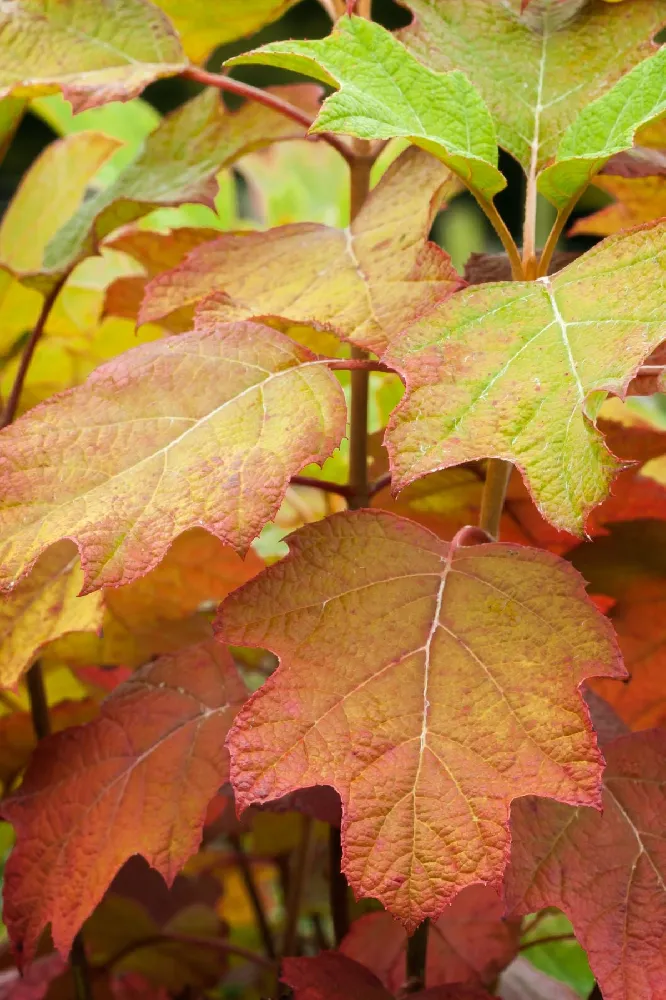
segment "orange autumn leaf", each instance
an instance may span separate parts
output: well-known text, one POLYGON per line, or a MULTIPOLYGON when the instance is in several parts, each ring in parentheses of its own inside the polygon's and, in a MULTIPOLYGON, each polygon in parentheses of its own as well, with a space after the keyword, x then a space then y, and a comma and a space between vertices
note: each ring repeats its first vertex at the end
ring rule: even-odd
POLYGON ((27 571, 44 548, 66 536, 78 544, 84 573, 84 590, 129 584, 157 566, 178 534, 199 525, 242 552, 277 512, 292 476, 310 462, 322 463, 340 442, 346 426, 346 405, 338 380, 311 353, 270 328, 251 323, 214 324, 199 331, 144 344, 95 370, 83 385, 45 401, 0 433, 0 556, 4 586, 27 571))
POLYGON ((585 949, 604 1000, 633 1000, 662 997, 666 988, 666 958, 663 947, 663 930, 666 925, 666 859, 664 855, 663 820, 666 809, 666 734, 659 730, 623 736, 604 748, 606 759, 602 812, 531 798, 519 800, 512 809, 513 848, 506 886, 506 900, 513 913, 528 913, 551 905, 562 909, 572 922, 577 939, 585 949))
POLYGON ((69 952, 74 935, 99 902, 122 864, 134 854, 141 853, 169 884, 198 847, 208 802, 227 779, 228 761, 223 738, 246 692, 227 651, 212 641, 161 658, 141 669, 104 702, 100 717, 88 724, 46 738, 39 744, 19 791, 2 805, 2 815, 14 825, 18 840, 5 869, 4 916, 14 947, 30 962, 43 929, 50 923, 54 945, 64 956, 69 952))
POLYGON ((432 156, 414 148, 405 151, 381 180, 348 231, 311 223, 292 224, 261 233, 245 232, 226 235, 193 251, 179 267, 150 281, 140 316, 140 322, 158 321, 215 293, 212 309, 218 320, 257 318, 304 325, 331 332, 352 343, 379 352, 415 318, 434 307, 464 285, 445 252, 427 239, 435 214, 445 197, 451 197, 460 187, 458 180, 432 156))
MULTIPOLYGON (((425 982, 427 986, 463 983, 491 985, 517 954, 520 938, 521 920, 504 920, 504 905, 493 890, 484 885, 472 885, 460 893, 439 919, 430 925, 425 982)), ((395 993, 404 983, 407 942, 406 932, 387 912, 375 912, 363 916, 352 924, 351 929, 340 945, 341 953, 370 968, 388 989, 395 993)))
POLYGON ((78 597, 83 583, 83 575, 77 553, 69 542, 63 541, 52 548, 41 557, 29 575, 7 593, 0 595, 0 643, 3 649, 0 664, 0 687, 13 687, 47 644, 71 633, 98 632, 102 627, 104 612, 102 597, 99 593, 78 597))
POLYGON ((588 675, 623 677, 624 671, 609 624, 587 598, 581 578, 555 555, 523 547, 495 544, 468 547, 446 543, 414 523, 377 511, 338 514, 290 535, 290 555, 229 597, 218 612, 217 631, 223 641, 269 648, 281 657, 281 665, 242 709, 229 738, 232 780, 239 809, 317 784, 333 785, 343 800, 343 868, 356 895, 377 897, 410 931, 426 916, 437 918, 462 888, 476 882, 500 884, 509 846, 508 815, 511 799, 533 792, 580 804, 598 805, 601 759, 578 687, 588 675))

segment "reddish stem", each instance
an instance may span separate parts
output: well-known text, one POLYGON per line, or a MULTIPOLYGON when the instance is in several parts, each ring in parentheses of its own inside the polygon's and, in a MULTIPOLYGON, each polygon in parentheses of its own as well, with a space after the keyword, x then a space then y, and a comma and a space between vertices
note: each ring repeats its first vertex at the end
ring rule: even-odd
POLYGON ((348 485, 344 484, 338 484, 330 481, 322 480, 312 477, 296 475, 291 477, 290 481, 290 485, 295 486, 301 486, 319 489, 323 491, 336 494, 346 498, 350 496, 350 489, 348 485))
MULTIPOLYGON (((301 109, 271 92, 243 83, 228 76, 211 72, 196 66, 190 66, 183 72, 182 76, 207 86, 211 86, 261 104, 303 126, 307 132, 313 124, 313 119, 301 109)), ((350 165, 354 160, 354 154, 343 141, 329 133, 318 133, 316 137, 325 141, 339 152, 350 165)))
POLYGON ((493 541, 492 536, 482 528, 475 526, 467 525, 460 529, 454 536, 450 544, 452 548, 465 547, 488 543, 493 541))
POLYGON ((111 969, 130 955, 140 950, 162 944, 179 944, 211 949, 225 954, 237 956, 262 967, 273 970, 276 963, 246 948, 220 939, 173 933, 162 933, 150 936, 138 941, 132 942, 117 952, 110 960, 94 968, 95 973, 111 969))
POLYGON ((382 362, 366 359, 351 358, 349 359, 331 359, 326 362, 330 370, 340 370, 378 372, 389 374, 398 374, 395 370, 382 362))

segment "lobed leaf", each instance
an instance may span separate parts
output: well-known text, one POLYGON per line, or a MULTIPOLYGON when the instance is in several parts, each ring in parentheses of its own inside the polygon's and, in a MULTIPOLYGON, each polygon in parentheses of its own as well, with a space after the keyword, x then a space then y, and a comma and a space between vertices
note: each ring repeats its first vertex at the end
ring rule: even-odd
POLYGON ((393 416, 387 435, 396 491, 427 473, 491 455, 517 464, 542 515, 557 527, 579 535, 591 509, 605 498, 620 463, 607 449, 594 421, 607 392, 623 396, 642 361, 666 338, 666 285, 661 278, 666 244, 666 223, 659 222, 606 241, 555 275, 532 282, 497 283, 469 288, 455 296, 413 326, 389 350, 384 358, 404 375, 409 391, 393 416))
POLYGON ((413 54, 437 72, 459 70, 466 73, 480 91, 495 122, 499 144, 514 156, 528 173, 538 174, 555 155, 560 139, 579 113, 613 86, 630 69, 655 50, 651 40, 666 22, 666 0, 632 0, 626 4, 610 5, 600 0, 590 0, 572 17, 558 0, 540 0, 520 15, 520 0, 464 0, 405 0, 414 15, 414 22, 400 33, 401 40, 413 54))
POLYGON ((581 580, 554 555, 518 546, 490 544, 468 548, 444 542, 415 523, 374 511, 338 514, 290 535, 291 554, 232 595, 221 607, 215 627, 224 642, 270 648, 283 663, 243 708, 229 737, 232 781, 239 810, 318 783, 334 786, 343 801, 343 868, 356 895, 377 897, 410 931, 426 916, 438 918, 461 889, 476 882, 499 885, 508 851, 508 812, 511 799, 535 791, 573 802, 597 805, 600 760, 578 686, 587 675, 624 676, 609 624, 587 599, 581 580))
POLYGON ((45 548, 64 537, 75 540, 81 555, 85 593, 103 586, 122 586, 140 578, 160 562, 173 540, 188 529, 199 525, 238 550, 244 550, 276 513, 292 476, 310 462, 323 462, 339 443, 346 428, 346 404, 336 377, 308 351, 272 329, 251 323, 224 324, 142 345, 97 369, 82 386, 48 399, 0 433, 0 557, 4 587, 26 572, 45 548))
POLYGON ((244 0, 218 0, 213 12, 207 0, 156 0, 156 5, 166 13, 178 32, 187 55, 196 62, 204 62, 217 46, 253 34, 265 25, 281 17, 298 0, 252 0, 251 5, 244 0))
POLYGON ((0 9, 0 96, 28 97, 61 91, 77 111, 115 100, 126 100, 137 95, 153 80, 180 73, 188 65, 179 40, 166 17, 149 0, 114 0, 102 6, 97 0, 70 0, 66 3, 43 0, 1 0, 0 9))
POLYGON ((226 778, 228 765, 223 738, 246 692, 227 651, 209 641, 158 660, 141 669, 106 700, 100 717, 91 723, 48 737, 39 744, 19 791, 2 805, 2 815, 14 825, 18 840, 5 868, 4 917, 14 946, 29 963, 45 926, 50 923, 54 946, 65 956, 79 927, 96 906, 121 865, 134 854, 141 853, 169 884, 198 846, 208 803, 226 778))
POLYGON ((436 156, 485 199, 490 199, 507 184, 498 167, 498 151, 493 121, 483 100, 466 75, 458 72, 437 73, 412 56, 392 34, 376 23, 357 16, 342 16, 329 37, 319 40, 274 42, 229 60, 228 65, 262 63, 309 75, 340 90, 326 99, 311 132, 338 132, 366 139, 385 139, 402 136, 436 156))
MULTIPOLYGON (((504 920, 504 905, 493 890, 483 885, 473 885, 461 891, 439 919, 430 924, 425 981, 428 986, 462 983, 492 985, 501 971, 512 962, 519 949, 521 920, 504 920)), ((405 930, 387 912, 375 912, 364 915, 354 922, 340 946, 340 952, 368 967, 391 992, 397 992, 405 981, 407 938, 405 930)))
MULTIPOLYGON (((251 150, 276 140, 303 136, 303 127, 262 106, 248 104, 235 114, 227 112, 216 90, 209 88, 168 115, 148 138, 139 157, 123 171, 111 185, 89 198, 47 245, 44 262, 45 270, 63 271, 81 257, 92 253, 98 242, 111 231, 144 215, 155 207, 194 202, 212 205, 217 188, 216 175, 220 169, 251 150)), ((304 106, 318 107, 319 87, 286 87, 291 97, 304 106)))
POLYGON ((631 148, 638 129, 666 115, 666 46, 656 54, 643 61, 617 83, 612 89, 583 109, 564 135, 558 147, 555 162, 540 174, 538 185, 540 192, 560 209, 575 201, 591 179, 612 156, 631 148))
POLYGON ((433 219, 443 200, 459 190, 458 182, 438 161, 420 150, 405 150, 372 193, 348 231, 308 223, 283 226, 264 233, 237 233, 226 235, 191 252, 177 268, 150 281, 139 318, 140 322, 152 322, 200 302, 199 313, 204 322, 251 318, 307 325, 334 333, 353 344, 379 352, 409 323, 429 312, 463 285, 447 254, 427 239, 433 219))
POLYGON ((38 562, 33 571, 8 593, 0 596, 0 641, 2 648, 2 659, 0 663, 0 687, 12 687, 32 664, 45 645, 69 633, 100 631, 104 612, 101 594, 90 594, 82 598, 77 596, 82 586, 83 576, 79 562, 71 544, 62 542, 50 549, 38 562))
POLYGON ((666 734, 659 730, 625 736, 604 748, 606 759, 602 813, 531 798, 515 803, 512 812, 513 849, 506 889, 508 905, 516 912, 531 912, 546 906, 559 906, 571 919, 577 938, 585 949, 605 1000, 634 1000, 638 997, 660 996, 666 981, 661 929, 666 923, 665 867, 663 853, 663 817, 666 806, 666 734))

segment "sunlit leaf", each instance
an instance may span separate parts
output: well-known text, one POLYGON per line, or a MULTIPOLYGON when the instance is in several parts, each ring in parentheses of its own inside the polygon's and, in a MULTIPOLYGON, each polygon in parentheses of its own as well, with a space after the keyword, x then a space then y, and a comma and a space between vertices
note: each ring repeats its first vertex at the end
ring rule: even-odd
POLYGON ((161 77, 176 74, 186 67, 186 61, 178 37, 166 17, 148 0, 114 0, 112 5, 100 6, 99 0, 69 0, 65 3, 46 0, 4 0, 0 6, 0 97, 12 94, 20 98, 61 91, 77 111, 111 101, 135 97, 148 84, 161 77))
POLYGON ((337 447, 346 427, 346 405, 336 377, 310 354, 277 332, 255 323, 226 324, 146 344, 97 369, 82 386, 46 401, 0 433, 3 509, 0 515, 0 535, 5 584, 28 569, 42 550, 64 536, 73 539, 81 551, 86 590, 127 584, 148 572, 162 559, 173 539, 189 528, 202 525, 226 543, 244 551, 277 510, 293 475, 310 462, 321 462, 337 447))
POLYGON ((458 182, 434 157, 413 148, 402 154, 385 175, 348 231, 311 224, 284 226, 265 233, 230 234, 196 249, 174 270, 150 281, 140 316, 141 321, 156 321, 218 292, 215 299, 200 306, 201 316, 211 315, 220 321, 254 317, 310 326, 334 333, 347 341, 379 352, 416 317, 428 312, 462 286, 462 281, 451 265, 448 255, 427 240, 432 220, 444 197, 450 196, 458 190, 458 182))
POLYGON ((589 511, 608 495, 609 487, 620 463, 607 449, 594 421, 608 390, 622 397, 641 363, 665 337, 663 259, 666 248, 666 225, 662 222, 606 241, 549 279, 475 286, 456 295, 412 327, 385 356, 406 378, 408 393, 393 417, 387 439, 394 472, 393 486, 398 490, 426 473, 490 455, 514 462, 521 471, 541 513, 555 526, 580 535, 589 511))
POLYGON ((262 63, 306 74, 340 89, 326 100, 311 132, 339 132, 367 139, 386 139, 403 136, 438 157, 484 198, 489 199, 507 184, 498 167, 498 152, 493 120, 483 100, 468 76, 458 72, 438 73, 413 57, 396 38, 378 24, 359 17, 341 17, 328 38, 311 41, 273 42, 255 51, 230 59, 229 64, 262 63))
POLYGON ((304 528, 289 538, 291 553, 225 601, 216 623, 221 638, 236 644, 267 647, 281 656, 282 664, 242 710, 229 738, 233 782, 239 808, 277 798, 297 788, 326 783, 338 790, 343 802, 343 867, 356 894, 376 897, 411 930, 426 916, 438 917, 463 887, 481 881, 497 886, 501 880, 508 844, 508 810, 511 799, 531 791, 593 806, 598 802, 599 758, 578 687, 586 675, 624 676, 608 623, 586 598, 581 581, 553 554, 501 544, 454 548, 414 523, 379 512, 343 513, 304 528), (317 663, 317 685, 308 683, 317 663))

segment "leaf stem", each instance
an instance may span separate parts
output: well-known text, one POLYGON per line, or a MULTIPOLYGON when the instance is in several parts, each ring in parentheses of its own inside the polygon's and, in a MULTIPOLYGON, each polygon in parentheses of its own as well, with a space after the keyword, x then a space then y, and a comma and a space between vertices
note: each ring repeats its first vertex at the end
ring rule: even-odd
POLYGON ((348 359, 331 359, 326 362, 330 370, 341 370, 369 372, 378 372, 388 374, 397 374, 396 370, 383 363, 368 358, 362 349, 352 347, 352 358, 348 359))
POLYGON ((402 993, 410 994, 418 992, 424 989, 426 984, 426 969, 429 927, 429 920, 425 919, 407 940, 406 965, 406 983, 402 993))
POLYGON ((487 467, 486 476, 482 497, 479 526, 495 540, 498 536, 503 507, 512 467, 511 463, 502 459, 489 459, 487 467))
MULTIPOLYGON (((225 75, 211 72, 193 65, 183 71, 182 76, 207 86, 211 86, 263 105, 303 126, 308 132, 313 123, 313 119, 301 109, 269 91, 249 85, 225 75)), ((355 159, 354 154, 344 142, 330 133, 317 133, 316 138, 325 141, 339 152, 351 166, 355 159)))
POLYGON ((522 262, 523 274, 527 280, 534 280, 537 275, 536 244, 537 202, 536 164, 534 164, 529 173, 527 180, 523 234, 523 245, 522 262))
POLYGON ((272 932, 252 870, 250 862, 241 841, 240 837, 236 835, 230 835, 229 840, 235 852, 239 870, 253 910, 266 955, 271 960, 276 960, 277 952, 272 932))
POLYGON ((186 945, 214 950, 230 955, 237 956, 263 968, 274 970, 276 963, 250 950, 238 945, 233 944, 218 938, 208 938, 176 933, 160 933, 130 943, 118 951, 112 958, 92 970, 96 973, 109 970, 129 956, 137 951, 157 945, 170 943, 186 945))
POLYGON ((340 484, 325 480, 320 480, 314 477, 297 475, 290 478, 290 485, 295 486, 300 486, 319 489, 323 491, 339 495, 346 498, 350 495, 350 489, 348 485, 344 484, 340 484))
POLYGON ((368 492, 370 499, 386 487, 391 485, 392 477, 391 472, 386 472, 370 484, 368 492))
POLYGON ((46 323, 56 300, 70 273, 68 271, 58 279, 49 293, 45 296, 39 316, 24 350, 14 382, 4 411, 0 420, 0 429, 8 426, 15 418, 25 380, 37 346, 43 334, 46 323))
POLYGON ((519 951, 522 952, 533 947, 543 945, 564 941, 575 940, 575 935, 572 933, 564 933, 558 934, 550 935, 528 941, 520 945, 519 951))
POLYGON ((493 202, 485 198, 476 191, 470 187, 471 192, 491 223, 501 242, 506 252, 510 262, 513 280, 524 280, 525 276, 520 252, 504 221, 497 210, 493 202))
POLYGON ((70 960, 76 1000, 93 1000, 93 992, 89 966, 84 944, 82 933, 78 932, 73 941, 70 956, 70 960))
POLYGON ((298 933, 298 926, 304 889, 311 869, 314 845, 314 821, 311 816, 301 816, 302 824, 300 840, 294 861, 293 877, 290 882, 286 911, 285 929, 282 950, 283 957, 297 955, 298 933))
POLYGON ((548 237, 540 258, 537 271, 537 276, 542 277, 548 274, 549 267, 559 239, 580 196, 580 191, 558 214, 548 237))

